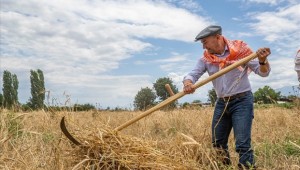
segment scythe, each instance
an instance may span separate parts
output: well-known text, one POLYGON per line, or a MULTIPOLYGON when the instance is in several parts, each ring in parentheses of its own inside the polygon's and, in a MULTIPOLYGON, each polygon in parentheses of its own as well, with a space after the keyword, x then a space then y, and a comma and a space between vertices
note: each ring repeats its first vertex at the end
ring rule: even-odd
MULTIPOLYGON (((184 96, 186 94, 182 91, 178 93, 171 96, 157 105, 147 110, 141 114, 135 117, 119 126, 114 129, 116 132, 120 131, 125 128, 134 123, 154 112, 167 105, 184 96)), ((256 53, 252 53, 252 54, 228 66, 224 68, 205 79, 194 84, 193 87, 196 89, 219 77, 236 68, 243 65, 248 62, 256 58, 257 54, 256 53)), ((61 120, 61 128, 63 132, 70 141, 77 145, 80 145, 80 143, 68 132, 64 122, 64 116, 61 120)))

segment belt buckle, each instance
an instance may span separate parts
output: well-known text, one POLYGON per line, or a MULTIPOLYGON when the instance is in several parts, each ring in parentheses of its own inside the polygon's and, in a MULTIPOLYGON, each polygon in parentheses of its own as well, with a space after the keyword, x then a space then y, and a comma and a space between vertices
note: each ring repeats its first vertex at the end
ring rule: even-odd
POLYGON ((223 99, 222 97, 223 101, 230 101, 231 97, 231 96, 227 97, 223 97, 223 99))

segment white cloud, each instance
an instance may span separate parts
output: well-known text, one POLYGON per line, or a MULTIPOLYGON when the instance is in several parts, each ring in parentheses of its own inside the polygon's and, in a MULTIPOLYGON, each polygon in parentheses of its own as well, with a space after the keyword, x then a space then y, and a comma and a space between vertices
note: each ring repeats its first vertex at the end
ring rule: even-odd
POLYGON ((165 63, 171 63, 185 61, 187 59, 186 56, 182 56, 178 55, 180 56, 173 56, 169 58, 156 60, 156 62, 165 63))
MULTIPOLYGON (((68 90, 75 94, 78 87, 88 87, 94 84, 110 84, 104 87, 96 86, 92 87, 93 92, 86 91, 86 95, 92 99, 95 91, 100 94, 104 91, 108 94, 106 100, 112 101, 109 96, 113 96, 117 92, 126 96, 131 96, 140 89, 137 86, 142 86, 148 83, 151 78, 147 76, 142 78, 145 83, 137 83, 138 77, 128 78, 129 82, 122 81, 121 85, 116 83, 120 80, 120 76, 112 76, 110 81, 99 81, 99 78, 105 78, 110 71, 119 68, 120 61, 130 58, 133 54, 142 52, 154 46, 147 41, 147 38, 152 38, 174 40, 189 42, 193 39, 196 33, 210 23, 205 17, 201 17, 186 10, 188 7, 182 1, 181 6, 185 6, 185 8, 176 7, 167 2, 159 1, 136 1, 132 0, 122 1, 117 0, 113 1, 88 1, 82 0, 70 1, 72 0, 60 1, 56 0, 50 1, 29 0, 25 1, 19 1, 1 0, 1 23, 0 27, 1 35, 1 70, 6 69, 14 73, 20 73, 19 77, 27 76, 30 69, 39 69, 43 70, 49 89, 56 90, 68 90), (112 82, 118 85, 112 86, 112 82), (118 86, 120 90, 115 90, 118 86)), ((20 81, 20 86, 26 83, 20 81)), ((27 99, 31 96, 26 96, 27 99)))
MULTIPOLYGON (((196 61, 188 58, 192 56, 189 54, 181 54, 173 52, 171 56, 167 58, 163 59, 155 60, 154 62, 160 63, 159 67, 164 71, 168 73, 176 73, 181 74, 181 73, 194 67, 196 61)), ((182 75, 181 80, 183 77, 182 75)))
MULTIPOLYGON (((181 82, 184 75, 195 66, 196 56, 191 56, 194 51, 184 52, 175 52, 161 60, 162 46, 158 47, 151 43, 150 39, 160 39, 184 42, 191 42, 200 30, 214 21, 195 13, 203 10, 196 0, 167 0, 163 1, 135 0, 89 1, 85 0, 45 1, 33 0, 21 1, 1 0, 0 49, 0 65, 1 71, 5 69, 17 74, 20 84, 19 94, 25 102, 30 96, 29 69, 43 69, 46 81, 46 87, 51 91, 51 95, 64 100, 63 92, 67 91, 72 97, 72 101, 82 103, 95 101, 104 106, 127 106, 133 102, 134 96, 141 87, 151 86, 154 78, 148 75, 128 75, 122 72, 112 72, 119 68, 122 61, 138 54, 143 57, 131 62, 137 65, 160 64, 160 71, 169 72, 168 76, 175 80, 177 87, 181 89, 181 82), (145 58, 149 56, 158 58, 145 58)), ((277 88, 281 83, 284 85, 295 84, 297 80, 291 82, 289 77, 296 77, 295 73, 291 66, 296 50, 300 48, 300 28, 300 6, 296 0, 283 1, 279 0, 269 0, 265 1, 253 0, 244 0, 249 3, 271 5, 275 10, 266 10, 262 12, 254 12, 240 19, 244 15, 233 16, 232 20, 244 23, 250 18, 253 22, 248 25, 255 32, 252 34, 261 36, 272 45, 272 50, 277 54, 269 59, 273 70, 268 78, 252 77, 254 88, 265 86, 266 82, 277 88)), ((197 94, 206 94, 211 85, 200 88, 196 95, 189 96, 197 98, 197 94)), ((250 37, 252 32, 236 32, 234 37, 250 37)), ((230 35, 231 30, 227 30, 230 35)))
POLYGON ((250 17, 256 21, 250 24, 251 28, 255 31, 255 34, 263 36, 265 40, 275 45, 275 48, 284 49, 294 49, 294 51, 285 51, 279 54, 291 56, 296 50, 300 48, 300 31, 299 27, 300 23, 300 4, 292 5, 284 8, 280 8, 275 11, 271 11, 259 13, 251 14, 250 17))
MULTIPOLYGON (((300 4, 281 8, 280 8, 275 11, 264 12, 255 14, 250 16, 257 22, 249 24, 254 29, 256 34, 263 36, 265 40, 272 44, 272 49, 276 55, 272 54, 270 57, 270 61, 272 69, 271 74, 267 81, 269 86, 276 89, 282 87, 287 86, 291 86, 297 84, 297 78, 296 73, 294 70, 294 57, 298 49, 300 49, 300 31, 299 27, 300 23, 300 4)), ((255 79, 254 80, 256 87, 254 89, 264 86, 263 80, 255 79)))
POLYGON ((245 0, 251 3, 263 3, 267 4, 276 5, 281 2, 285 0, 245 0))
POLYGON ((286 36, 292 34, 296 35, 300 35, 299 25, 300 23, 300 4, 298 5, 292 6, 287 8, 281 9, 277 11, 267 12, 258 13, 253 15, 252 18, 259 22, 253 23, 252 22, 251 27, 258 33, 265 36, 267 41, 276 41, 292 37, 288 37, 286 36))
POLYGON ((273 6, 275 6, 279 5, 283 3, 291 4, 295 4, 299 3, 298 0, 243 0, 244 2, 245 3, 254 4, 252 3, 257 4, 265 4, 273 6))
POLYGON ((172 3, 176 3, 180 6, 184 8, 189 10, 190 11, 196 12, 204 10, 202 8, 196 1, 192 0, 168 0, 168 2, 172 3))

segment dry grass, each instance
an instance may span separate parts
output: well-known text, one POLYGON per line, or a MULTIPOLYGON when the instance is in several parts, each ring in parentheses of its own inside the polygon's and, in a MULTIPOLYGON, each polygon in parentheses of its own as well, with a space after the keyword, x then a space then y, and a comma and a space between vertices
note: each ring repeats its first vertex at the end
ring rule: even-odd
MULTIPOLYGON (((232 167, 223 167, 216 160, 216 155, 211 146, 211 126, 212 108, 202 108, 198 110, 190 110, 158 111, 128 127, 117 134, 111 130, 142 112, 105 112, 100 111, 75 113, 66 111, 62 112, 47 112, 14 113, 7 111, 0 111, 0 169, 56 169, 163 169, 237 169, 238 156, 234 151, 234 144, 233 135, 231 135, 229 144, 231 157, 233 163, 232 167), (85 146, 81 147, 72 145, 65 137, 60 130, 59 125, 60 119, 65 115, 68 129, 85 146)), ((300 111, 296 109, 275 108, 262 108, 256 109, 253 127, 253 146, 257 163, 260 169, 287 169, 296 170, 300 169, 300 111)))

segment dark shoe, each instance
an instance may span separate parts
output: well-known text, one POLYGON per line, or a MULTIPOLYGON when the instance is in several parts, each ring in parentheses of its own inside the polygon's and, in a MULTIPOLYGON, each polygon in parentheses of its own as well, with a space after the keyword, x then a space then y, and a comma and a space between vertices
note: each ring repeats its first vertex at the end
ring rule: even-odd
POLYGON ((230 159, 229 152, 227 150, 221 149, 217 148, 219 149, 215 149, 217 155, 216 156, 217 160, 223 164, 224 165, 231 165, 231 161, 230 159))
POLYGON ((222 163, 225 165, 231 165, 231 161, 230 158, 226 157, 224 157, 222 163))
POLYGON ((241 170, 256 170, 257 168, 258 167, 254 165, 248 166, 250 165, 243 165, 239 163, 238 165, 238 169, 241 170))

